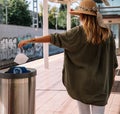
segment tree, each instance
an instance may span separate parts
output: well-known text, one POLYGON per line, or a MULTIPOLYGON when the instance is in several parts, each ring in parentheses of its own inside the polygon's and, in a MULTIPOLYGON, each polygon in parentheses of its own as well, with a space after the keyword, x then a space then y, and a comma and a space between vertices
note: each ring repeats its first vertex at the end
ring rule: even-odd
POLYGON ((61 4, 59 10, 62 11, 66 11, 67 9, 67 5, 65 4, 61 4))
POLYGON ((3 11, 2 8, 3 10, 1 3, 0 5, 0 23, 2 23, 3 19, 3 11))
POLYGON ((58 28, 61 29, 66 29, 67 23, 67 5, 65 4, 61 4, 59 8, 58 21, 58 28))
POLYGON ((41 2, 39 5, 39 7, 40 11, 38 17, 39 23, 39 27, 41 27, 42 29, 43 25, 43 6, 41 2))
POLYGON ((23 0, 9 0, 8 3, 9 3, 8 8, 8 23, 11 24, 18 25, 27 26, 31 26, 32 24, 32 17, 29 10, 28 11, 29 3, 27 1, 23 0))
POLYGON ((57 24, 57 20, 56 22, 58 9, 57 7, 52 7, 51 9, 49 8, 48 12, 49 10, 49 28, 55 29, 57 24))
POLYGON ((66 29, 67 22, 67 18, 66 14, 67 16, 67 11, 60 11, 58 15, 58 19, 57 17, 58 21, 58 28, 61 29, 66 29))
POLYGON ((80 24, 79 19, 79 17, 75 16, 71 16, 71 26, 72 28, 79 25, 80 24))
MULTIPOLYGON (((61 4, 59 8, 55 6, 51 7, 50 6, 49 4, 48 9, 48 19, 49 23, 48 21, 49 25, 49 28, 52 29, 57 29, 55 28, 60 29, 64 29, 65 31, 67 24, 67 5, 61 4)), ((71 16, 71 27, 73 27, 79 25, 79 19, 75 16, 71 16)), ((39 22, 39 27, 42 27, 43 15, 42 16, 43 11, 43 7, 41 3, 40 5, 40 9, 39 18, 40 24, 39 22)))

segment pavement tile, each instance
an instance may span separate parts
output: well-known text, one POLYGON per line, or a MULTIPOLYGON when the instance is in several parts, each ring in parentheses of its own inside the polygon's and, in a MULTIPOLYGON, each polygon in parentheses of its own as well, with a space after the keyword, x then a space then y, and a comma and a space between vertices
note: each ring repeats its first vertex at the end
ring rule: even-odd
MULTIPOLYGON (((79 114, 78 112, 78 108, 76 104, 76 101, 69 97, 65 88, 62 83, 62 74, 63 58, 64 56, 62 52, 61 54, 59 54, 52 56, 49 57, 49 69, 45 69, 44 66, 44 60, 42 59, 37 60, 24 64, 24 66, 37 69, 36 84, 36 114, 79 114)), ((107 104, 105 110, 105 114, 120 114, 120 76, 115 76, 115 82, 107 104)), ((118 63, 120 63, 120 59, 119 55, 118 58, 118 63)), ((119 65, 117 69, 120 69, 120 64, 119 65)))

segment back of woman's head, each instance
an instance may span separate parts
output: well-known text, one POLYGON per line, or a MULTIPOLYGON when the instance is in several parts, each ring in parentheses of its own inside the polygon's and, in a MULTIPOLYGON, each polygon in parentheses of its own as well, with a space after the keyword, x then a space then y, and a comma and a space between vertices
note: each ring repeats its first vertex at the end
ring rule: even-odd
POLYGON ((95 44, 99 44, 103 41, 107 41, 105 40, 108 39, 110 37, 111 33, 110 29, 106 27, 107 28, 100 27, 97 20, 97 17, 92 15, 80 14, 80 19, 82 23, 83 27, 84 30, 87 36, 87 41, 92 43, 95 44))
POLYGON ((87 36, 87 41, 92 43, 94 44, 98 44, 102 42, 102 41, 106 41, 106 39, 108 39, 111 34, 110 29, 105 25, 103 21, 102 16, 98 11, 97 5, 96 4, 94 0, 82 0, 80 3, 79 7, 78 8, 78 9, 71 11, 70 10, 70 14, 75 15, 81 16, 80 17, 81 22, 82 20, 83 27, 87 36))

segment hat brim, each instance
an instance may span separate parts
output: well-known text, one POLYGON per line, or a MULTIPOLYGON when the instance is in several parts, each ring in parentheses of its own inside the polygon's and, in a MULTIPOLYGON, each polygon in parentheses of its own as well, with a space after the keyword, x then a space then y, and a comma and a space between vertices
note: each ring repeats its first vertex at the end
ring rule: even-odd
POLYGON ((68 12, 72 15, 77 15, 77 16, 81 14, 92 15, 92 16, 96 16, 96 14, 92 12, 85 11, 81 10, 83 11, 79 10, 76 10, 68 12))

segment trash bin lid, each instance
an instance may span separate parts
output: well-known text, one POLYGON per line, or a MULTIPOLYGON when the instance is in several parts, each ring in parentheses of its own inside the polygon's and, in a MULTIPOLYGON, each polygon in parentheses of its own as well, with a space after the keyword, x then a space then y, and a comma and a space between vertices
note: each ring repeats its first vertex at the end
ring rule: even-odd
POLYGON ((9 69, 3 70, 1 70, 0 73, 0 78, 9 79, 15 79, 28 78, 36 76, 36 72, 37 74, 36 69, 31 68, 27 68, 28 72, 29 70, 30 72, 23 73, 21 74, 7 73, 5 72, 9 69))

